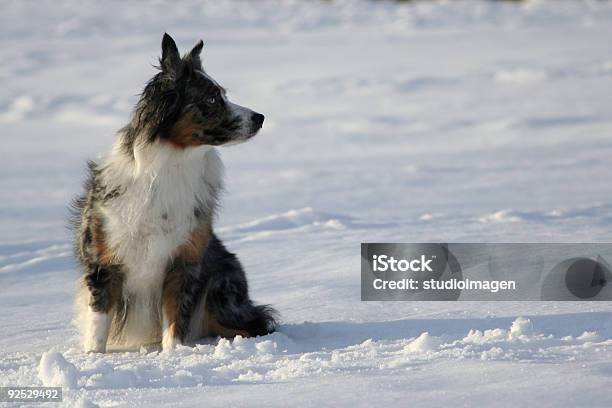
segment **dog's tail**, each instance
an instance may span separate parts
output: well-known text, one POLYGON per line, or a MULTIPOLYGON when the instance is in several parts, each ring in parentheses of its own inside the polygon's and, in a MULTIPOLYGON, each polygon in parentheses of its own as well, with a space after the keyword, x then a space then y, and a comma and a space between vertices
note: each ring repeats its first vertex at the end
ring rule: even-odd
POLYGON ((245 316, 243 328, 248 332, 250 336, 260 336, 269 334, 275 331, 278 324, 278 312, 269 305, 256 305, 250 304, 247 312, 245 316))
POLYGON ((222 326, 231 330, 247 332, 250 337, 267 335, 274 332, 278 325, 278 312, 269 305, 255 305, 249 301, 241 303, 238 307, 226 308, 217 308, 213 307, 211 311, 216 321, 222 326))

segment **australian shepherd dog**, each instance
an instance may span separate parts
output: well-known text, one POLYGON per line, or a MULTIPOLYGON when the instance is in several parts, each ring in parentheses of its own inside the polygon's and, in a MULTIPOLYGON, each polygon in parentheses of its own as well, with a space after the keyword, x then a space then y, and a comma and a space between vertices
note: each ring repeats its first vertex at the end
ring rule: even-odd
POLYGON ((174 40, 166 33, 163 37, 159 71, 146 85, 127 125, 119 131, 117 139, 109 153, 100 160, 90 163, 84 194, 74 201, 75 250, 82 274, 77 301, 77 321, 86 351, 103 352, 110 348, 126 349, 159 342, 164 350, 209 336, 231 337, 265 335, 275 330, 275 311, 268 306, 252 304, 245 274, 237 257, 228 251, 213 231, 213 220, 222 183, 223 167, 215 147, 245 141, 253 137, 263 126, 264 116, 228 100, 224 89, 203 70, 200 57, 203 46, 202 41, 181 58, 174 40))

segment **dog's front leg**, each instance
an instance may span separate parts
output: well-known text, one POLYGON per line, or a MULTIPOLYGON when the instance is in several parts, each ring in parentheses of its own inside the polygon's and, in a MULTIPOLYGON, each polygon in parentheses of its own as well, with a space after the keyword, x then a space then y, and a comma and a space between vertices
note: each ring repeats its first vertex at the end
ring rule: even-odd
POLYGON ((89 268, 89 272, 85 277, 85 281, 90 293, 87 316, 86 317, 86 327, 84 343, 84 348, 86 352, 98 352, 102 353, 106 352, 106 346, 108 338, 111 320, 110 312, 117 302, 117 295, 120 291, 121 282, 117 268, 110 266, 93 265, 89 268))
POLYGON ((177 311, 178 295, 178 290, 180 286, 180 279, 177 277, 172 277, 168 280, 168 275, 164 284, 164 287, 162 295, 162 349, 164 350, 173 349, 178 344, 182 343, 181 339, 177 330, 177 319, 178 315, 177 311))
POLYGON ((197 279, 199 268, 199 263, 189 262, 179 258, 173 262, 169 267, 165 278, 162 296, 162 349, 167 350, 184 343, 188 336, 190 322, 202 291, 201 282, 197 279))
POLYGON ((96 311, 90 304, 88 310, 87 317, 86 336, 84 346, 84 350, 87 352, 93 352, 106 353, 106 345, 108 338, 110 326, 110 317, 108 313, 96 311))

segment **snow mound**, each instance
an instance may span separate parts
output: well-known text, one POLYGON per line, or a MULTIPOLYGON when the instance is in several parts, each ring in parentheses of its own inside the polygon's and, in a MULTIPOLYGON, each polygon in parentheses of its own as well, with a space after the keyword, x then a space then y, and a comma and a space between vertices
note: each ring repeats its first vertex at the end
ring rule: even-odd
POLYGON ((533 334, 533 326, 529 318, 519 317, 512 323, 509 333, 509 338, 515 339, 523 337, 527 337, 533 334))
POLYGON ((440 339, 432 336, 427 332, 424 332, 404 347, 404 350, 410 353, 424 353, 436 351, 440 347, 441 343, 440 339))
POLYGON ((65 387, 63 388, 73 389, 77 387, 77 383, 80 375, 79 371, 76 366, 68 362, 60 352, 54 351, 49 351, 42 354, 39 366, 39 372, 38 376, 44 386, 65 387))
POLYGON ((522 317, 517 317, 512 323, 511 327, 507 330, 499 328, 491 329, 483 331, 477 330, 471 330, 463 340, 464 343, 469 344, 484 344, 503 341, 523 340, 525 341, 538 338, 536 335, 535 337, 532 323, 530 319, 522 317))

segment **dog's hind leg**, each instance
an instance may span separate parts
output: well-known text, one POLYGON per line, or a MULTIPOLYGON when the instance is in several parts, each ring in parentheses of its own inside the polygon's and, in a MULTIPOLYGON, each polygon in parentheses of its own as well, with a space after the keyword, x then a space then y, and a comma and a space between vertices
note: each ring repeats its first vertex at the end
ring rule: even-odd
POLYGON ((192 337, 190 331, 191 321, 198 308, 199 302, 202 296, 204 284, 199 275, 200 272, 199 263, 192 262, 179 258, 173 261, 169 267, 164 283, 162 295, 162 350, 171 349, 180 344, 183 344, 192 337))
POLYGON ((206 308, 209 333, 225 337, 233 337, 237 335, 248 336, 257 336, 269 334, 276 329, 275 311, 271 307, 264 305, 254 305, 249 297, 246 277, 239 261, 234 254, 227 251, 219 239, 213 235, 203 258, 202 267, 208 278, 206 293, 206 308))

